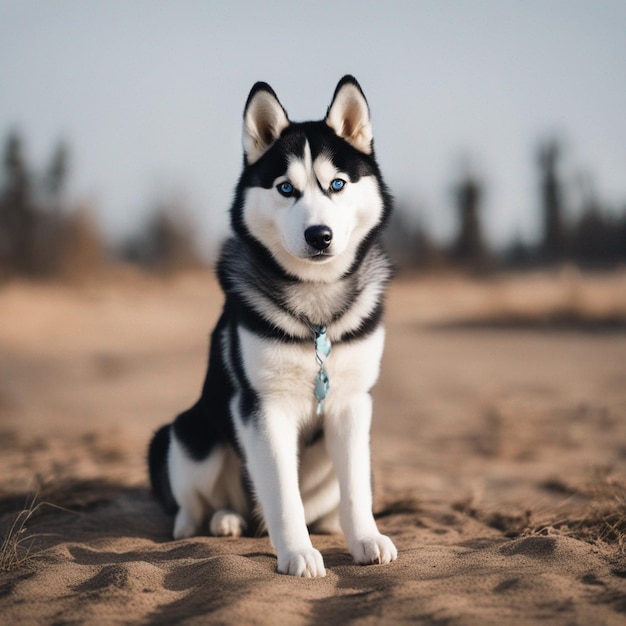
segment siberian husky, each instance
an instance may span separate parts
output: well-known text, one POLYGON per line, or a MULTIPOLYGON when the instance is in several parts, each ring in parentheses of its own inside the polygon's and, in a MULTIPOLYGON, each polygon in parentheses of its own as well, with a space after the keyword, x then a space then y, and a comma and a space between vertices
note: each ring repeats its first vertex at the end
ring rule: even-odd
POLYGON ((370 391, 378 377, 384 339, 382 319, 384 293, 390 277, 390 264, 381 247, 381 234, 393 204, 375 160, 369 108, 360 86, 352 76, 345 76, 338 84, 324 121, 292 123, 270 85, 255 83, 245 105, 243 125, 244 164, 231 209, 232 236, 225 244, 216 270, 226 298, 222 315, 212 335, 208 369, 199 401, 155 434, 148 453, 152 490, 168 512, 175 513, 174 538, 186 538, 209 530, 215 536, 237 536, 251 531, 256 519, 261 522, 277 552, 278 572, 303 577, 324 577, 323 556, 312 546, 308 528, 319 533, 343 530, 353 559, 359 564, 388 563, 398 558, 393 542, 379 532, 373 517, 369 442, 372 407, 370 391))

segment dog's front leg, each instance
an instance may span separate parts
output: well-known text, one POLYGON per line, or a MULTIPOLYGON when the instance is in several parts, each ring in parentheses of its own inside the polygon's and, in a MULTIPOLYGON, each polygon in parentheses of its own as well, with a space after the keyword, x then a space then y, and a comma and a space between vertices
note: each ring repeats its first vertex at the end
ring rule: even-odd
POLYGON ((397 549, 389 538, 379 532, 372 511, 372 499, 370 453, 370 428, 372 408, 371 396, 367 393, 353 395, 343 407, 329 415, 325 423, 325 430, 328 450, 339 480, 341 497, 340 506, 340 520, 351 554, 357 563, 363 564, 391 562, 397 558, 397 549))
POLYGON ((326 576, 323 561, 320 551, 313 548, 306 525, 304 509, 299 489, 298 477, 297 424, 280 410, 264 407, 262 414, 254 419, 243 429, 242 438, 246 454, 248 471, 265 520, 271 541, 277 551, 278 569, 280 573, 309 578, 326 576))

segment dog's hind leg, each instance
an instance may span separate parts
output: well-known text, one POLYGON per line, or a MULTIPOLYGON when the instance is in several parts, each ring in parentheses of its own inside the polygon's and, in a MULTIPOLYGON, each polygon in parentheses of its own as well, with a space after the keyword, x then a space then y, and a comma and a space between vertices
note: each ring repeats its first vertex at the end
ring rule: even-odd
POLYGON ((317 533, 330 534, 340 532, 339 515, 340 490, 338 481, 331 461, 327 453, 323 436, 317 443, 304 449, 300 456, 300 490, 303 502, 307 524, 312 531, 317 533))
POLYGON ((243 535, 247 527, 246 522, 243 517, 234 511, 227 509, 220 509, 212 515, 210 523, 210 531, 213 536, 226 536, 239 537, 243 535))
POLYGON ((187 538, 198 534, 205 518, 205 508, 199 495, 191 489, 187 493, 178 495, 177 500, 180 498, 178 513, 176 515, 173 533, 173 538, 178 539, 187 538))
POLYGON ((199 461, 190 458, 184 447, 174 435, 169 455, 169 465, 172 493, 179 507, 174 526, 173 536, 177 539, 189 537, 199 534, 209 512, 212 495, 221 472, 224 458, 224 449, 219 446, 213 448, 207 458, 199 461))
POLYGON ((339 507, 336 507, 333 511, 316 520, 311 526, 311 531, 318 534, 339 534, 341 531, 341 527, 339 519, 339 507))

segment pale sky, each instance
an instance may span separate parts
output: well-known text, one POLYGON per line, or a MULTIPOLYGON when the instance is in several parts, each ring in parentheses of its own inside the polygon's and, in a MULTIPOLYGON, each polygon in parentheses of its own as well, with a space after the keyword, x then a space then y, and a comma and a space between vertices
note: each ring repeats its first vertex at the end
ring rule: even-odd
POLYGON ((530 240, 537 235, 539 225, 535 154, 538 141, 555 133, 566 142, 562 173, 569 182, 589 173, 600 201, 617 209, 626 207, 626 0, 480 0, 284 2, 157 0, 0 0, 0 143, 13 128, 22 132, 30 161, 39 169, 46 164, 57 140, 66 139, 72 152, 70 194, 72 200, 91 203, 109 238, 130 232, 160 198, 178 197, 187 205, 205 247, 225 235, 231 194, 241 167, 241 115, 249 89, 256 80, 270 82, 293 120, 322 119, 338 79, 347 72, 357 76, 371 105, 377 155, 389 186, 403 204, 409 203, 438 237, 449 236, 455 220, 450 188, 467 160, 486 185, 484 224, 491 242, 502 243, 518 235, 530 240))

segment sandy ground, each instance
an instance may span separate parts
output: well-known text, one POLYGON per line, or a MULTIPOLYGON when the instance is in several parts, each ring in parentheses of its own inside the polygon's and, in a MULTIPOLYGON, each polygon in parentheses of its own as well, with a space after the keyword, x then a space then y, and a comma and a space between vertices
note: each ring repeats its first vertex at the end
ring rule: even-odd
POLYGON ((267 538, 169 540, 172 522, 154 503, 148 491, 144 456, 152 431, 195 400, 203 378, 209 332, 219 313, 222 298, 211 276, 200 272, 158 282, 130 274, 81 286, 10 284, 0 288, 0 621, 9 624, 139 624, 144 623, 345 624, 626 624, 626 273, 585 277, 571 271, 473 281, 452 277, 397 279, 390 294, 387 318, 388 338, 381 379, 375 391, 375 418, 372 441, 379 527, 396 541, 400 558, 390 566, 354 566, 341 536, 313 536, 328 565, 326 579, 300 580, 276 574, 275 558, 267 538))

